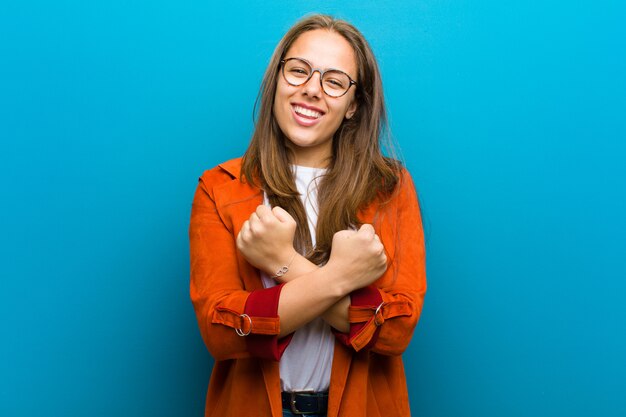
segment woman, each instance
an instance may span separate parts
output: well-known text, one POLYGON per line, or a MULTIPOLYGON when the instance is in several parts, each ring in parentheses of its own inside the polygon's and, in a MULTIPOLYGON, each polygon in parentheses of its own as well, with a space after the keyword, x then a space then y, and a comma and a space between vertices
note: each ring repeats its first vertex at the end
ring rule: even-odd
POLYGON ((206 401, 206 416, 289 416, 293 415, 364 416, 408 416, 410 412, 401 354, 408 344, 421 310, 426 286, 423 236, 417 199, 410 176, 397 161, 382 156, 379 142, 385 126, 385 108, 379 71, 371 49, 359 31, 347 22, 316 14, 295 24, 278 44, 261 85, 259 115, 251 142, 243 158, 229 161, 202 174, 194 199, 190 227, 191 271, 191 295, 202 336, 215 361, 206 401))

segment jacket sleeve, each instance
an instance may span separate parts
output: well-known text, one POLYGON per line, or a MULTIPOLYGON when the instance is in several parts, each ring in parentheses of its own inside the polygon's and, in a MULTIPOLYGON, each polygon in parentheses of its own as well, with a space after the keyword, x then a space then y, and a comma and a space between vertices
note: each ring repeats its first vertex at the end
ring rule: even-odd
POLYGON ((387 250, 389 261, 388 270, 373 284, 350 293, 351 303, 349 311, 350 330, 348 334, 334 331, 335 335, 341 342, 357 351, 368 349, 374 352, 386 355, 400 355, 408 345, 420 315, 426 290, 425 253, 423 230, 419 206, 413 183, 408 172, 404 171, 398 186, 398 190, 390 202, 380 209, 380 215, 374 224, 387 250))
MULTIPOLYGON (((222 360, 254 356, 278 360, 292 337, 278 338, 280 324, 277 312, 281 286, 251 291, 246 290, 239 271, 244 268, 253 268, 238 253, 233 233, 225 224, 219 214, 212 193, 212 183, 218 175, 209 170, 200 180, 193 201, 189 231, 191 268, 190 293, 202 337, 211 355, 217 360, 222 360)), ((221 176, 228 175, 220 172, 217 178, 221 181, 221 176)))

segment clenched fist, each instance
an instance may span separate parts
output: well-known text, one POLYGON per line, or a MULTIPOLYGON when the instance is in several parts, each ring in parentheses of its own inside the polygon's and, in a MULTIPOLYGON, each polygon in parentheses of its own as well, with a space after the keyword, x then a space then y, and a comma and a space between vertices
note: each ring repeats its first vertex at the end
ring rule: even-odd
POLYGON ((343 230, 335 233, 333 237, 331 254, 327 266, 333 269, 346 287, 348 292, 364 287, 372 283, 382 275, 387 270, 387 259, 384 247, 374 229, 370 224, 363 224, 358 231, 350 230, 343 230))
POLYGON ((296 228, 296 223, 289 213, 279 207, 270 208, 264 205, 259 205, 256 210, 243 225, 237 237, 237 247, 249 263, 271 275, 292 259, 296 252, 293 246, 293 242, 296 228))

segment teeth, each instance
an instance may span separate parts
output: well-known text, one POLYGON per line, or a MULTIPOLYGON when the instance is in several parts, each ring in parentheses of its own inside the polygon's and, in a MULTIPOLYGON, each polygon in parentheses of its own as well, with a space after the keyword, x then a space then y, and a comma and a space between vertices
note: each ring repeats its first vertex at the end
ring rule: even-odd
POLYGON ((315 118, 319 118, 322 114, 322 113, 296 105, 295 107, 294 105, 294 111, 299 114, 302 115, 315 118))

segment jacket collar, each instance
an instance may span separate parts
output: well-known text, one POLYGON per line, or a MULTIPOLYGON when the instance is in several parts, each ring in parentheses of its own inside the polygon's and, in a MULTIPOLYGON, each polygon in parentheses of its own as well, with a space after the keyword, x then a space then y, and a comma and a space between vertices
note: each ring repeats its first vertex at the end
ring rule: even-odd
MULTIPOLYGON (((237 158, 224 162, 218 166, 231 176, 233 180, 214 188, 215 199, 218 209, 228 207, 227 211, 232 213, 233 226, 237 229, 237 233, 243 223, 256 208, 259 205, 263 204, 263 192, 257 187, 253 186, 241 179, 241 174, 242 158, 237 158), (229 207, 234 204, 236 207, 229 207)), ((357 216, 361 223, 374 223, 377 211, 377 204, 370 204, 358 212, 357 216)))
POLYGON ((240 176, 241 167, 242 163, 242 158, 235 158, 220 164, 219 163, 219 167, 226 171, 228 173, 233 177, 236 178, 240 176))
POLYGON ((233 210, 237 212, 242 212, 245 207, 252 207, 252 210, 246 213, 244 220, 263 202, 263 195, 260 189, 243 180, 241 174, 241 158, 237 158, 226 162, 218 166, 227 173, 232 179, 213 188, 215 201, 219 211, 226 209, 229 211, 233 210), (235 205, 234 208, 229 206, 235 205))

